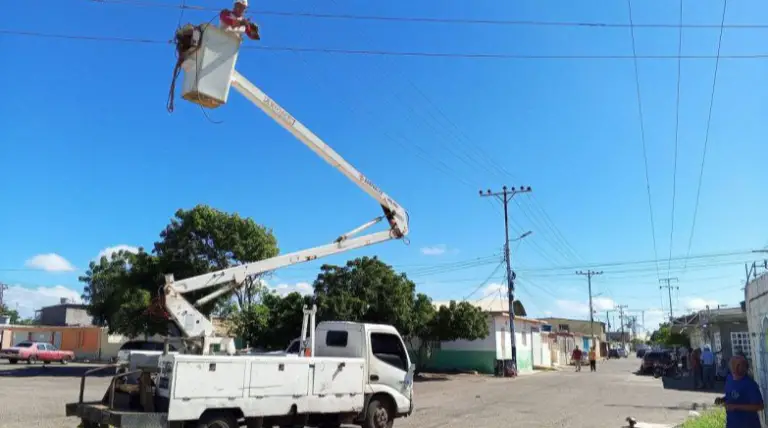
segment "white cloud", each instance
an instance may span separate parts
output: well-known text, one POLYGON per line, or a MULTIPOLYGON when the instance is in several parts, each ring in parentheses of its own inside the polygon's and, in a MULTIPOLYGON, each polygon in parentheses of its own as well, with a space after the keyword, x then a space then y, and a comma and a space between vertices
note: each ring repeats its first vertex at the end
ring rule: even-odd
POLYGON ((25 266, 29 268, 42 270, 50 272, 69 272, 75 270, 74 266, 67 260, 61 256, 55 253, 50 253, 46 254, 42 254, 36 255, 25 262, 25 266))
POLYGON ((10 285, 4 294, 4 299, 10 309, 17 309, 22 317, 33 317, 34 311, 43 307, 58 304, 61 298, 66 298, 71 302, 80 302, 80 293, 76 291, 61 285, 46 287, 29 288, 18 285, 10 285))
POLYGON ((715 300, 708 300, 701 298, 692 298, 687 300, 686 304, 686 308, 696 311, 703 310, 708 306, 712 309, 713 308, 717 308, 718 302, 715 300))
POLYGON ((446 244, 441 244, 428 247, 422 247, 420 250, 422 254, 430 256, 437 256, 445 254, 447 250, 446 244))
POLYGON ((312 285, 306 282, 300 282, 293 284, 281 283, 276 286, 267 286, 272 290, 277 293, 283 296, 287 295, 293 292, 297 292, 303 295, 309 295, 313 294, 313 289, 312 285))
POLYGON ((116 253, 120 251, 124 251, 134 253, 138 253, 139 249, 138 247, 122 244, 111 247, 108 247, 101 250, 95 260, 100 260, 102 256, 110 258, 116 253))

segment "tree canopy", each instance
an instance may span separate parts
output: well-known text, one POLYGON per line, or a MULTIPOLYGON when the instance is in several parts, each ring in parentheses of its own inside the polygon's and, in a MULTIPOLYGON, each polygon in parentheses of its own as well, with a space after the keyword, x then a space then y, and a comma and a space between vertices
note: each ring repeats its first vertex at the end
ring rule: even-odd
MULTIPOLYGON (((376 257, 361 257, 349 261, 343 266, 323 265, 313 284, 313 297, 292 293, 282 296, 266 288, 259 277, 251 278, 246 287, 234 291, 234 295, 224 296, 201 309, 204 313, 225 318, 233 333, 244 339, 249 346, 271 349, 283 349, 293 339, 300 335, 304 305, 317 304, 317 321, 332 320, 391 324, 417 349, 418 366, 423 366, 430 358, 437 342, 461 339, 473 340, 483 338, 488 334, 487 315, 469 302, 452 302, 437 309, 428 296, 416 292, 415 284, 404 273, 399 273, 376 257)), ((108 327, 110 331, 135 337, 144 334, 168 334, 167 321, 157 309, 154 303, 164 282, 164 274, 172 273, 177 280, 275 256, 279 253, 276 239, 272 231, 250 219, 222 212, 204 205, 199 205, 189 210, 179 210, 163 230, 151 253, 141 249, 136 253, 121 251, 92 262, 80 280, 85 284, 83 296, 96 323, 108 327)), ((192 300, 199 298, 204 291, 185 296, 192 300)))
MULTIPOLYGON (((166 333, 167 322, 149 309, 150 305, 163 285, 164 274, 172 272, 177 280, 233 266, 244 262, 261 260, 278 254, 277 240, 270 230, 236 214, 228 214, 204 205, 199 205, 189 210, 178 210, 169 224, 160 234, 160 240, 155 242, 152 255, 141 249, 136 253, 121 251, 92 262, 80 281, 85 284, 83 298, 88 304, 90 313, 98 324, 108 326, 110 332, 136 336, 142 334, 166 333)), ((241 310, 253 302, 258 291, 258 281, 254 281, 252 286, 238 291, 237 298, 241 310)), ((228 300, 227 295, 201 309, 208 314, 228 300)), ((187 296, 193 300, 206 292, 202 291, 187 296)))

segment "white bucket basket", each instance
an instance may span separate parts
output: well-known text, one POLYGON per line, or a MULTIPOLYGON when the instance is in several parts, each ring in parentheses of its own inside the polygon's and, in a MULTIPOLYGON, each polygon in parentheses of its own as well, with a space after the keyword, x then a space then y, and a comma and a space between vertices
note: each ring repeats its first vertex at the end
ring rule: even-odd
POLYGON ((184 73, 184 78, 182 86, 182 97, 186 100, 200 105, 207 108, 216 108, 226 103, 239 50, 242 41, 238 34, 227 32, 213 25, 205 24, 195 29, 196 33, 194 38, 200 41, 198 47, 191 49, 186 53, 187 57, 182 66, 184 73))

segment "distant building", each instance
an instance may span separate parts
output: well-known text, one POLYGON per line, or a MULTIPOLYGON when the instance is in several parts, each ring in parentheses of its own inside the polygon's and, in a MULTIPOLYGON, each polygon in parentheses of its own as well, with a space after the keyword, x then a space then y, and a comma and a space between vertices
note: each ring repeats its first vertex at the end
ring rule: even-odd
POLYGON ((589 320, 583 320, 563 318, 547 317, 549 318, 538 318, 539 320, 544 322, 551 326, 551 332, 556 333, 575 333, 590 337, 593 334, 599 341, 604 342, 606 339, 606 329, 605 323, 599 321, 595 321, 591 324, 589 320), (594 333, 591 329, 594 328, 594 333))
POLYGON ((42 308, 38 312, 37 324, 45 326, 93 326, 93 317, 88 314, 87 309, 87 305, 82 304, 70 303, 66 299, 62 298, 59 304, 42 308))

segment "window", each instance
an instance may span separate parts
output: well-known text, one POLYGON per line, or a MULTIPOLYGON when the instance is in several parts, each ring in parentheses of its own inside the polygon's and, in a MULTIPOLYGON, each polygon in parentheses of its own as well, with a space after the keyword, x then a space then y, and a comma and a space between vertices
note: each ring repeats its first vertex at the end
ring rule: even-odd
POLYGON ((528 334, 525 330, 524 327, 523 330, 521 332, 521 345, 525 347, 525 346, 529 346, 527 344, 527 338, 528 334))
POLYGON ((748 358, 751 356, 751 345, 749 336, 749 332, 731 332, 731 339, 732 351, 734 355, 741 353, 745 354, 748 358))
POLYGON ((46 348, 45 344, 37 344, 36 346, 37 350, 46 350, 46 348))
POLYGON ((348 342, 348 332, 346 331, 329 330, 326 335, 325 345, 331 347, 346 347, 348 342))
POLYGON ((33 346, 34 345, 30 342, 21 342, 17 344, 16 343, 15 347, 24 348, 28 348, 33 346))
POLYGON ((371 333, 370 338, 371 346, 371 350, 373 354, 378 360, 404 371, 408 371, 408 360, 406 351, 399 337, 395 335, 387 333, 371 333))
POLYGON ((569 332, 569 325, 567 324, 559 324, 558 326, 558 330, 561 331, 565 332, 569 332))
MULTIPOLYGON (((287 350, 287 353, 292 354, 297 354, 300 352, 300 348, 301 342, 299 339, 294 339, 287 350)), ((327 342, 327 337, 326 340, 327 342)))

